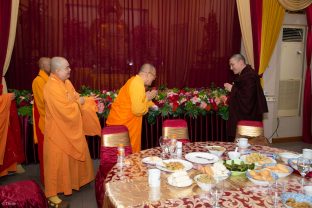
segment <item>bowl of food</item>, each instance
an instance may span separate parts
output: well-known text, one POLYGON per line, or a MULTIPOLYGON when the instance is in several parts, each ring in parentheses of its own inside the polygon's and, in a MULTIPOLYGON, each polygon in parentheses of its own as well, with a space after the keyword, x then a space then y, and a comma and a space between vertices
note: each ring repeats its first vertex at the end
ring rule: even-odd
POLYGON ((273 172, 278 175, 279 178, 286 177, 292 173, 293 172, 293 168, 290 167, 286 165, 280 164, 267 164, 263 165, 263 168, 265 168, 273 172))
POLYGON ((223 155, 222 154, 226 151, 226 148, 221 146, 206 146, 206 150, 207 148, 210 153, 215 155, 219 157, 223 155))
POLYGON ((284 205, 286 208, 297 207, 312 207, 312 196, 310 196, 298 193, 286 192, 281 194, 281 200, 284 205))
POLYGON ((254 163, 250 164, 247 164, 243 161, 239 159, 234 159, 236 160, 228 160, 224 161, 224 165, 230 172, 231 170, 231 175, 234 176, 244 175, 245 174, 247 170, 253 170, 255 168, 255 164, 254 163))
POLYGON ((273 158, 269 157, 264 154, 257 152, 252 152, 252 153, 245 155, 243 155, 239 158, 242 160, 246 163, 251 164, 251 163, 255 163, 255 166, 258 167, 262 167, 264 164, 277 163, 273 158))
POLYGON ((246 175, 249 180, 253 183, 257 185, 264 186, 266 186, 272 183, 278 179, 278 178, 277 174, 266 169, 262 169, 258 170, 251 170, 246 172, 246 175))
POLYGON ((213 187, 215 186, 215 182, 214 178, 207 174, 199 174, 194 177, 194 180, 200 188, 204 191, 208 191, 213 187))
POLYGON ((281 160, 285 163, 287 164, 289 159, 295 158, 299 158, 300 156, 300 154, 298 154, 290 152, 281 152, 283 153, 279 153, 278 156, 280 159, 281 160))

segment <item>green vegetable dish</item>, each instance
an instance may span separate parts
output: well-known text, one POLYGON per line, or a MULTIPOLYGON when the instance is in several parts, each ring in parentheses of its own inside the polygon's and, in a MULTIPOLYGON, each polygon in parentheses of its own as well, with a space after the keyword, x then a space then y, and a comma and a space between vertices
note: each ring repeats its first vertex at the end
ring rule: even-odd
POLYGON ((229 161, 224 161, 224 165, 228 170, 233 171, 244 172, 248 170, 248 169, 253 170, 255 168, 255 164, 254 163, 250 164, 246 164, 242 161, 241 160, 239 164, 238 164, 233 161, 235 160, 231 160, 229 164, 229 161))

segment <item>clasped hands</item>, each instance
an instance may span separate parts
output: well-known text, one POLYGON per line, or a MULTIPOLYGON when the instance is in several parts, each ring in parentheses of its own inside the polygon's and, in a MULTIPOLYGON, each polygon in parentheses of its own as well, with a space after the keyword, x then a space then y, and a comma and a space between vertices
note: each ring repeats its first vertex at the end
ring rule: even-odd
POLYGON ((233 85, 228 83, 224 83, 224 86, 227 91, 231 92, 231 90, 233 85))
POLYGON ((146 96, 149 101, 150 101, 154 98, 155 98, 158 93, 158 91, 156 90, 152 90, 150 91, 146 91, 146 96))

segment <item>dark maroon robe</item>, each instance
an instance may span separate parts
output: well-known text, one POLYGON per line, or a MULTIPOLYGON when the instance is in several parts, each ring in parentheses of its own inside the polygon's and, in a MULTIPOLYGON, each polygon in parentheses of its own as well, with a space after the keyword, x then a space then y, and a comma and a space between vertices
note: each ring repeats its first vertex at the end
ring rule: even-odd
POLYGON ((260 81, 259 75, 252 69, 250 65, 246 65, 246 66, 239 75, 235 75, 234 83, 232 87, 229 99, 229 110, 228 131, 228 135, 231 139, 235 138, 236 132, 236 128, 238 121, 243 120, 262 121, 263 113, 268 112, 268 109, 266 101, 260 81))

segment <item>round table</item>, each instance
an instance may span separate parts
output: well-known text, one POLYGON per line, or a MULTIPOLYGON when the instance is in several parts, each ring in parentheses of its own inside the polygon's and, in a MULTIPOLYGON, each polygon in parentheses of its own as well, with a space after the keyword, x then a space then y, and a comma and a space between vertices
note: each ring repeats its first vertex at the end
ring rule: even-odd
MULTIPOLYGON (((141 162, 144 157, 153 156, 160 156, 161 151, 158 146, 157 148, 145 150, 135 154, 129 155, 126 159, 131 163, 122 169, 114 166, 108 174, 104 184, 106 190, 104 200, 104 207, 211 207, 211 201, 208 193, 203 192, 195 183, 189 187, 183 188, 178 188, 170 186, 166 181, 169 174, 162 171, 161 180, 161 187, 156 192, 157 196, 155 200, 155 192, 154 188, 149 188, 147 180, 147 170, 152 167, 141 162)), ((272 207, 272 202, 266 188, 257 186, 248 180, 245 175, 240 176, 232 176, 225 180, 224 185, 224 194, 218 203, 223 207, 243 207, 245 208, 249 207, 254 208, 259 207, 272 207)), ((227 152, 235 149, 236 144, 227 142, 198 142, 194 143, 188 143, 183 146, 183 160, 185 154, 191 152, 207 152, 206 145, 219 145, 225 147, 226 151, 223 155, 221 159, 227 159, 227 152)), ((300 176, 294 173, 287 177, 277 180, 286 184, 286 191, 298 192, 301 188, 299 181, 300 176)), ((284 152, 285 150, 266 146, 254 145, 249 149, 260 152, 275 153, 284 152)), ((189 175, 195 175, 197 170, 193 169, 189 171, 189 175)), ((280 202, 279 207, 283 205, 280 202)))

